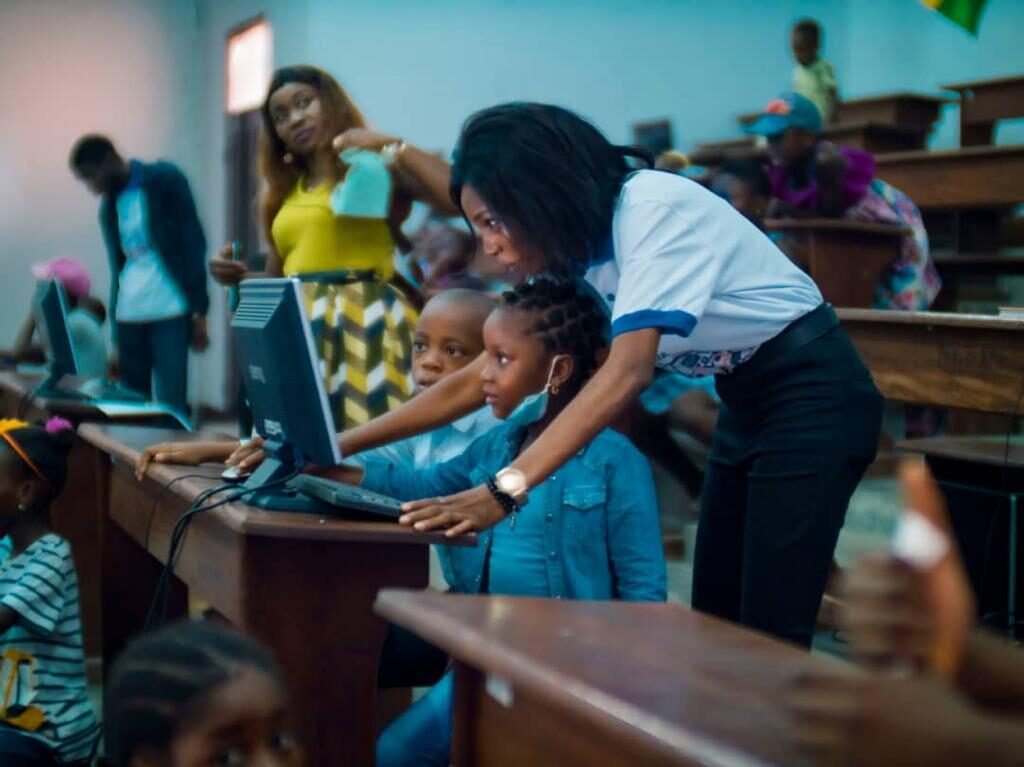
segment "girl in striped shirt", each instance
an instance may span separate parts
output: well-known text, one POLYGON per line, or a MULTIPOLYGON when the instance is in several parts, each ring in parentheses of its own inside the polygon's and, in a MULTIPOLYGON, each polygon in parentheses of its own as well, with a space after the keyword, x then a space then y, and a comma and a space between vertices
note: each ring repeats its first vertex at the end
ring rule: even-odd
POLYGON ((77 581, 69 543, 49 530, 49 506, 64 488, 73 433, 69 422, 54 417, 42 428, 11 419, 0 419, 0 765, 88 764, 99 736, 99 727, 87 695, 77 581))

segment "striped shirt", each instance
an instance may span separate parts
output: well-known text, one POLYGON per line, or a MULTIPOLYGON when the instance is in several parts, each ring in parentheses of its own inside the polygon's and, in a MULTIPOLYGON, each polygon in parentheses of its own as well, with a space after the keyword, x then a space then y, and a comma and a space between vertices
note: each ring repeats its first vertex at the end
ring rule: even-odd
MULTIPOLYGON (((89 759, 99 732, 99 726, 87 694, 77 580, 69 544, 56 534, 48 534, 34 542, 18 555, 13 557, 10 537, 0 538, 0 604, 18 613, 18 621, 0 636, 0 656, 11 657, 12 651, 31 658, 33 674, 19 673, 15 704, 40 708, 45 716, 44 725, 31 735, 42 739, 55 750, 61 763, 89 759)), ((0 692, 4 689, 15 665, 6 660, 0 667, 0 692)))

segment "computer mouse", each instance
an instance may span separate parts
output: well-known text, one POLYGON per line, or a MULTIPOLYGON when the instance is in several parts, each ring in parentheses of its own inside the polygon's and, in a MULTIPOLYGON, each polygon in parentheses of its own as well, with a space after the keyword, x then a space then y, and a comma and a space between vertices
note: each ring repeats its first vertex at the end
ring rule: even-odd
POLYGON ((222 472, 221 477, 224 480, 228 482, 239 482, 243 481, 248 477, 248 473, 239 472, 239 466, 230 466, 222 472))

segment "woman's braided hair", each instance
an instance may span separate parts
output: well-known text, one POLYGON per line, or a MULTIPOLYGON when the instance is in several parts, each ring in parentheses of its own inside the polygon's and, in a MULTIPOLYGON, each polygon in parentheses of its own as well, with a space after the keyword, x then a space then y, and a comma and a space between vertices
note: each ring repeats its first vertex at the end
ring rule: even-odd
POLYGON ((577 389, 590 377, 600 364, 600 353, 608 346, 609 326, 607 313, 597 297, 584 285, 572 280, 557 279, 552 277, 537 277, 502 295, 502 306, 512 310, 536 314, 537 318, 531 329, 551 352, 570 355, 575 361, 574 372, 567 386, 577 389))
POLYGON ((195 713, 203 698, 216 687, 226 682, 243 669, 250 668, 264 673, 284 687, 282 672, 270 652, 252 638, 214 622, 185 620, 135 640, 115 662, 105 689, 106 765, 113 767, 127 767, 141 748, 165 751, 184 720, 195 713))

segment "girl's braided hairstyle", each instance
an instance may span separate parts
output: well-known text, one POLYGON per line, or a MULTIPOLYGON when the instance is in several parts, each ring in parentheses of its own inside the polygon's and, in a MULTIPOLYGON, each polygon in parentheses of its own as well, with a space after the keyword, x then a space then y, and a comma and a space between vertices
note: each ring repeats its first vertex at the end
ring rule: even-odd
POLYGON ((576 281, 539 276, 502 295, 502 306, 511 310, 537 314, 537 319, 530 329, 551 352, 571 355, 575 361, 574 372, 567 386, 577 390, 599 366, 601 352, 608 346, 609 326, 607 313, 600 301, 587 286, 576 281))
POLYGON ((206 621, 185 620, 141 637, 131 644, 115 662, 106 686, 106 766, 127 767, 139 749, 148 747, 160 751, 167 749, 184 720, 195 713, 203 698, 214 688, 229 680, 243 668, 251 668, 265 673, 284 687, 281 672, 271 653, 254 640, 229 627, 206 621))

